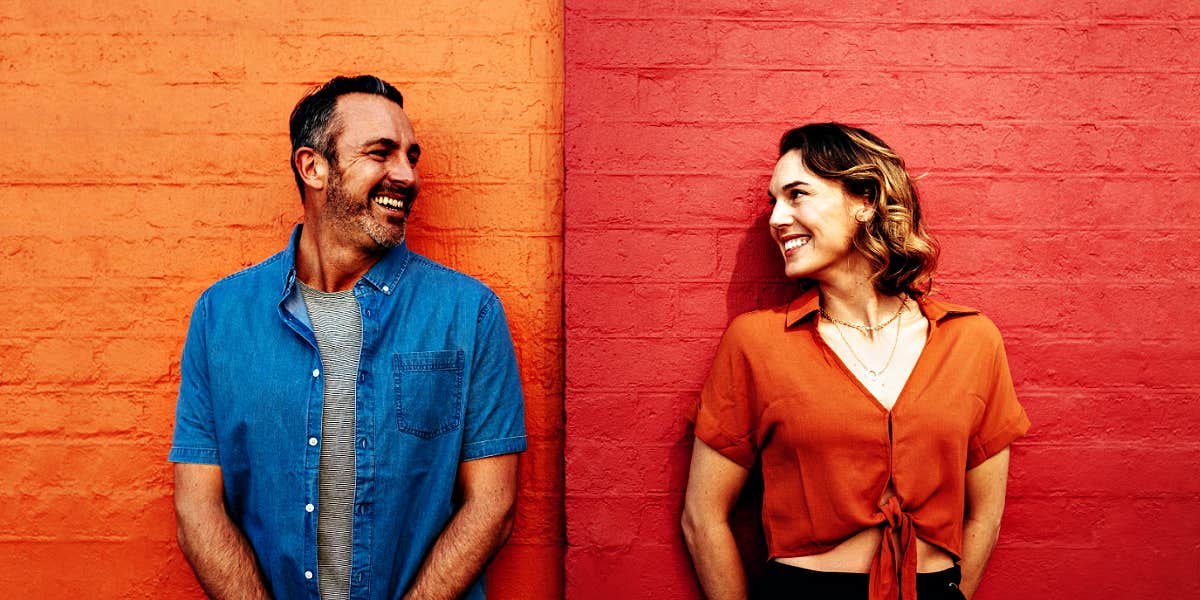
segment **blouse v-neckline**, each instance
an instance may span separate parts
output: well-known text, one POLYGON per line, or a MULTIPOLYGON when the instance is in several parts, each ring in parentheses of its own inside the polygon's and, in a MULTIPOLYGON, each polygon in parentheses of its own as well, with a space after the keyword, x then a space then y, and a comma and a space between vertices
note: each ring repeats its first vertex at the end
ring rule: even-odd
POLYGON ((907 395, 910 386, 926 358, 936 325, 933 320, 926 316, 921 302, 916 302, 921 311, 922 318, 926 321, 925 340, 921 350, 908 374, 904 379, 896 396, 890 407, 884 404, 879 398, 859 377, 849 366, 841 355, 824 339, 819 330, 819 317, 811 322, 812 334, 816 342, 828 359, 832 362, 852 381, 855 386, 868 400, 885 413, 892 413, 903 398, 907 395))

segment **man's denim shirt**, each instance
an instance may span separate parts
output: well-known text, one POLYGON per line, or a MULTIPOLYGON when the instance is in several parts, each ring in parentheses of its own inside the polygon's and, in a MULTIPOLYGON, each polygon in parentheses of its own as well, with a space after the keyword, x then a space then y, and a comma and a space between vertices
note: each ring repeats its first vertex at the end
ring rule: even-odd
MULTIPOLYGON (((452 494, 459 462, 525 450, 526 443, 520 378, 510 334, 498 297, 482 283, 418 255, 401 245, 388 253, 357 282, 353 291, 360 305, 363 333, 356 396, 356 482, 352 538, 351 599, 400 598, 412 583, 423 560, 455 511, 452 494)), ((324 380, 317 344, 295 276, 294 258, 301 228, 297 226, 287 249, 259 264, 221 280, 202 294, 194 309, 184 349, 171 461, 221 465, 227 512, 248 538, 261 565, 268 589, 276 599, 318 598, 317 565, 318 480, 324 380)), ((481 577, 465 597, 484 598, 481 577)))

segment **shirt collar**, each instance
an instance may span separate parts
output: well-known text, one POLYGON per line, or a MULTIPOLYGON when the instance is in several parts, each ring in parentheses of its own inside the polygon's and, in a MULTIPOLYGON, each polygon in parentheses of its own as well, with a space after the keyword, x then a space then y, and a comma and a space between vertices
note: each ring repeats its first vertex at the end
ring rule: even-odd
MULTIPOLYGON (((819 286, 812 285, 789 303, 786 313, 786 327, 791 327, 814 314, 818 313, 820 306, 819 286)), ((917 299, 917 303, 927 319, 937 323, 950 316, 972 314, 979 313, 976 309, 940 301, 935 298, 931 298, 926 295, 917 299)))
MULTIPOLYGON (((400 279, 410 262, 413 254, 407 247, 407 241, 403 241, 400 245, 390 250, 365 273, 361 280, 374 287, 383 294, 390 295, 396 291, 400 279)), ((297 224, 293 231, 281 262, 283 292, 284 298, 288 295, 295 284, 295 260, 303 224, 297 224)))

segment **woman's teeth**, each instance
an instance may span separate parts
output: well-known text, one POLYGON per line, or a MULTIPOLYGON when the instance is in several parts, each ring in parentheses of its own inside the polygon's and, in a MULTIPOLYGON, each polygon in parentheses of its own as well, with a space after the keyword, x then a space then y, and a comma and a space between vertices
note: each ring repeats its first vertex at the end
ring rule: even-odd
POLYGON ((784 243, 784 250, 789 251, 800 247, 806 244, 810 241, 811 237, 801 237, 799 238, 795 238, 788 240, 784 243))

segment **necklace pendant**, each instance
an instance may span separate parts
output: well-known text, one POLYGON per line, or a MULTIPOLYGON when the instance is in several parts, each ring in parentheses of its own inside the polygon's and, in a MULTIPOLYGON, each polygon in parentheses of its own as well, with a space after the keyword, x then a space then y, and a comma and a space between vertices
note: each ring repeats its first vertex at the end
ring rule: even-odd
POLYGON ((880 374, 876 371, 867 369, 867 377, 873 381, 877 381, 880 374))

